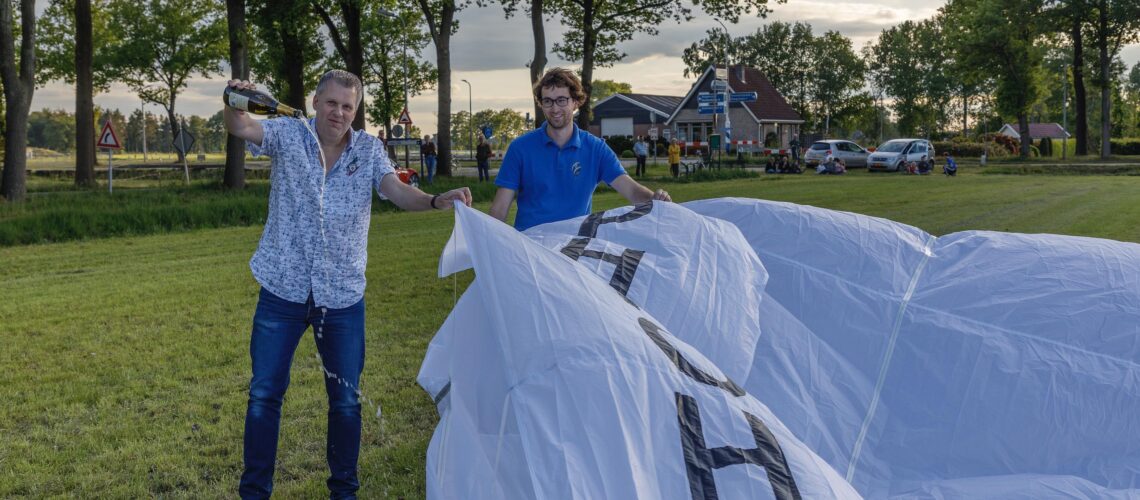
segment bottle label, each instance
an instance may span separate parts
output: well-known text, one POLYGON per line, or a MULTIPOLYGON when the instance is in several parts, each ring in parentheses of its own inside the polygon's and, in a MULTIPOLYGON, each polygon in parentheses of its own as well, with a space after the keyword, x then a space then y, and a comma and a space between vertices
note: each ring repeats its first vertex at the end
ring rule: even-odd
POLYGON ((236 92, 231 92, 229 95, 229 106, 241 110, 248 111, 248 106, 249 98, 236 92))

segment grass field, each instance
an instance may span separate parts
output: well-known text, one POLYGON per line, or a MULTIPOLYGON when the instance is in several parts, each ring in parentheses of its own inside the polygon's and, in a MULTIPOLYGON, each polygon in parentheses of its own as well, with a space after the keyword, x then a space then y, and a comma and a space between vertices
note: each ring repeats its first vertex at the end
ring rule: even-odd
MULTIPOLYGON (((0 361, 0 497, 171 498, 233 498, 241 464, 241 441, 249 368, 247 338, 258 289, 246 266, 262 228, 250 226, 0 248, 0 314, 7 328, 0 361)), ((434 270, 453 223, 451 212, 421 213, 381 212, 373 214, 367 292, 367 357, 362 389, 367 400, 360 463, 363 498, 423 497, 425 450, 437 420, 434 405, 414 381, 428 343, 473 275, 437 280, 434 270)), ((891 218, 939 234, 968 229, 1074 234, 1140 242, 1140 176, 979 176, 968 170, 958 178, 854 174, 846 176, 775 176, 715 182, 665 185, 677 201, 735 195, 789 201, 891 218)), ((305 337, 297 355, 284 412, 275 491, 283 498, 314 498, 326 495, 324 453, 325 395, 310 335, 305 337)), ((610 190, 596 196, 595 209, 619 206, 622 200, 610 190)))

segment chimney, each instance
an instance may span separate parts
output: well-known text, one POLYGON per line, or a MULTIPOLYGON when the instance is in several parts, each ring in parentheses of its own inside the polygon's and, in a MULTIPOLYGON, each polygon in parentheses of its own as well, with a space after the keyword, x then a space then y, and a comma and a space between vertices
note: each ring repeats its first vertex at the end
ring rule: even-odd
POLYGON ((739 78, 742 84, 746 83, 745 74, 745 68, 743 64, 742 63, 739 67, 739 78))

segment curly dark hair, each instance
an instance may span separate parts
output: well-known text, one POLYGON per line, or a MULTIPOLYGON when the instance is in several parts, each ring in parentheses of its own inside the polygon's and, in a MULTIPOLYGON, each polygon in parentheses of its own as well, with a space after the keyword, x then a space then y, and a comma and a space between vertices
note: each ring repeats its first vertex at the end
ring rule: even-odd
POLYGON ((545 73, 536 83, 533 88, 534 97, 536 101, 541 101, 542 97, 542 89, 546 87, 563 87, 568 89, 571 97, 579 106, 585 103, 587 97, 580 80, 576 74, 571 70, 564 68, 552 68, 545 73))

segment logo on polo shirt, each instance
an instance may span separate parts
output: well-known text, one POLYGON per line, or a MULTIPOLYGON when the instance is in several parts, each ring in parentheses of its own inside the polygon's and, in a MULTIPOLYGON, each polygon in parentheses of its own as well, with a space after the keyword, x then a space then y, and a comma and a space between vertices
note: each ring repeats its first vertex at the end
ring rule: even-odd
POLYGON ((359 166, 358 162, 354 160, 355 161, 351 162, 347 168, 347 176, 351 176, 358 170, 359 166))
POLYGON ((581 170, 581 164, 577 161, 572 164, 571 169, 574 176, 578 176, 581 170))

